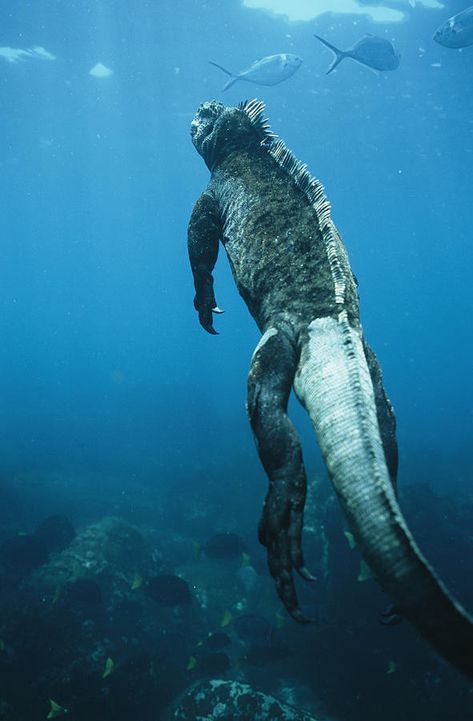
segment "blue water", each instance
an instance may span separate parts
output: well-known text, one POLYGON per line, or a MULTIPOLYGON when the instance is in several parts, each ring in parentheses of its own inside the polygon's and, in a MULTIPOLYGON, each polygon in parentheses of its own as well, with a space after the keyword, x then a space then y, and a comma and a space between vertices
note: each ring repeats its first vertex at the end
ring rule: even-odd
MULTIPOLYGON (((56 59, 29 56, 12 63, 0 55, 0 235, 1 239, 0 382, 0 469, 5 477, 35 477, 45 480, 40 496, 49 497, 47 477, 67 477, 93 498, 98 478, 109 478, 110 492, 129 494, 144 486, 192 500, 200 494, 224 505, 229 498, 249 528, 255 527, 265 487, 245 413, 246 373, 259 333, 234 287, 223 251, 214 274, 217 302, 226 312, 214 321, 221 335, 210 337, 200 328, 193 306, 193 285, 187 257, 186 230, 191 208, 207 183, 208 171, 191 144, 188 127, 199 103, 213 97, 233 105, 250 96, 265 100, 272 128, 324 184, 359 283, 364 331, 383 366, 385 384, 397 414, 401 459, 400 484, 423 481, 447 494, 469 493, 473 464, 470 450, 473 408, 471 271, 472 265, 473 47, 460 52, 436 46, 431 37, 440 23, 469 3, 449 1, 442 10, 404 4, 404 22, 374 23, 364 15, 326 14, 308 22, 290 22, 283 16, 244 7, 238 0, 191 2, 33 0, 21 3, 2 0, 0 46, 21 49, 41 46, 56 59), (314 32, 344 48, 369 31, 390 39, 401 53, 401 66, 393 73, 377 74, 347 59, 330 76, 325 76, 332 55, 312 37, 314 32), (226 76, 207 62, 211 60, 237 71, 261 56, 290 51, 303 57, 303 65, 292 78, 269 89, 239 82, 222 95, 226 76), (107 77, 95 77, 88 72, 99 61, 113 72, 107 77)), ((323 472, 311 430, 301 410, 293 402, 290 409, 302 435, 309 474, 323 472)))

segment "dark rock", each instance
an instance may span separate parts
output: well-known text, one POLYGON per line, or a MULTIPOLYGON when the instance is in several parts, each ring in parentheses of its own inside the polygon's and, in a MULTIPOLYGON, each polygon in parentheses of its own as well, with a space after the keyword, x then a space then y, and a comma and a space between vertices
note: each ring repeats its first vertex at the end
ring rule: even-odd
POLYGON ((33 534, 26 534, 12 537, 3 542, 0 548, 0 562, 11 571, 27 572, 35 569, 44 564, 48 559, 48 550, 45 544, 33 534))
POLYGON ((95 580, 86 578, 80 578, 67 585, 65 592, 65 602, 69 605, 76 606, 96 606, 102 604, 102 593, 99 585, 95 580))
POLYGON ((316 721, 315 717, 305 712, 281 703, 271 696, 254 690, 251 686, 234 681, 214 680, 209 680, 197 684, 186 691, 171 717, 172 721, 194 721, 198 718, 205 719, 219 719, 219 721, 316 721))
POLYGON ((47 549, 49 553, 61 551, 69 545, 74 539, 76 535, 74 528, 68 519, 61 515, 54 515, 45 519, 38 527, 34 533, 35 538, 41 541, 47 549))

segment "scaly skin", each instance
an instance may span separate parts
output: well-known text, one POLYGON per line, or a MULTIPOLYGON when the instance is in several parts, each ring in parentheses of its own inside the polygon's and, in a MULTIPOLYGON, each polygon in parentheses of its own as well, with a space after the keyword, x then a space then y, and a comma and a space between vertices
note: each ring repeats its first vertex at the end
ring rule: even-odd
POLYGON ((396 501, 397 450, 394 413, 385 393, 378 361, 362 336, 356 285, 343 244, 331 219, 328 204, 321 186, 270 131, 262 117, 264 106, 255 100, 232 109, 214 101, 200 106, 191 126, 192 141, 211 171, 211 180, 194 208, 189 225, 188 246, 196 293, 194 304, 204 330, 215 335, 211 313, 220 312, 215 301, 212 276, 220 241, 224 244, 237 287, 263 335, 252 357, 248 383, 248 413, 260 458, 268 476, 269 486, 259 526, 259 539, 267 550, 269 567, 282 602, 295 620, 305 621, 299 609, 293 578, 294 569, 307 581, 314 579, 304 565, 301 539, 306 488, 306 476, 299 439, 286 411, 291 387, 310 415, 332 483, 364 558, 398 609, 443 656, 473 679, 473 626, 471 618, 450 596, 416 546, 396 501))

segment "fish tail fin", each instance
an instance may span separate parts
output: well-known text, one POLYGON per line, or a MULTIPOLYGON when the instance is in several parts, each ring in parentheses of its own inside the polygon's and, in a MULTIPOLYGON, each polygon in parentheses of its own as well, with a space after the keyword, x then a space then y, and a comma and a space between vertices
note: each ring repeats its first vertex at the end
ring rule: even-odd
POLYGON ((223 86, 222 91, 222 92, 227 90, 229 88, 239 79, 238 76, 234 76, 223 86))
POLYGON ((333 62, 331 64, 326 72, 326 74, 330 74, 344 58, 345 56, 344 54, 335 58, 333 62))
POLYGON ((335 57, 333 61, 329 67, 326 74, 330 74, 335 68, 344 58, 348 56, 347 52, 342 51, 318 35, 314 34, 314 38, 315 37, 334 53, 336 57, 335 57))
POLYGON ((226 69, 220 65, 212 61, 209 61, 209 65, 210 64, 216 67, 221 70, 225 73, 230 76, 230 80, 226 83, 222 89, 222 92, 226 90, 230 87, 237 81, 239 76, 226 69))

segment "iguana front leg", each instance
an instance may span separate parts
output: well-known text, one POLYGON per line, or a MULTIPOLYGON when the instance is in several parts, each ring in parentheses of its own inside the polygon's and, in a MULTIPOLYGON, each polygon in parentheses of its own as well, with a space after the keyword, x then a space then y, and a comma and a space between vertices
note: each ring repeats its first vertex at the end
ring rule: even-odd
POLYGON ((213 326, 212 313, 220 313, 224 312, 217 306, 213 287, 214 283, 212 273, 218 257, 219 241, 222 235, 220 218, 215 203, 209 194, 204 192, 195 205, 190 220, 188 232, 188 249, 195 289, 194 306, 199 315, 199 322, 206 331, 211 334, 218 334, 213 326))

